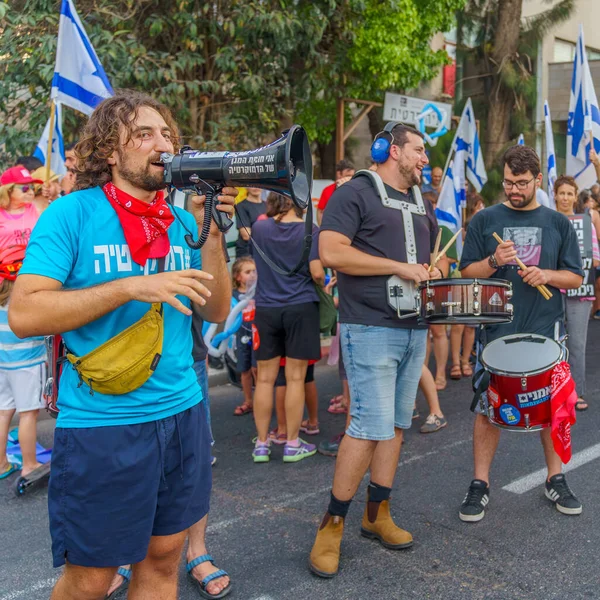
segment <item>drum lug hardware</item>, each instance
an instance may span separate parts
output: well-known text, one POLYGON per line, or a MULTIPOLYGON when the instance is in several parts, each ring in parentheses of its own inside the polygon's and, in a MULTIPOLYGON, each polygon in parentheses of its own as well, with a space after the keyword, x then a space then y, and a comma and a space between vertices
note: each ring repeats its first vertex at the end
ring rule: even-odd
POLYGON ((527 379, 526 377, 522 377, 521 380, 521 386, 523 391, 526 391, 527 387, 527 379))
POLYGON ((427 297, 430 298, 434 297, 435 293, 436 292, 432 289, 428 287, 427 288, 427 297))
POLYGON ((480 305, 479 301, 475 300, 473 303, 474 314, 475 316, 479 316, 481 313, 480 309, 480 305))
POLYGON ((479 285, 474 285, 473 288, 473 294, 474 296, 478 296, 480 291, 480 289, 479 285))
POLYGON ((442 302, 440 306, 445 307, 449 310, 447 313, 449 317, 454 315, 454 309, 457 308, 457 313, 461 312, 460 307, 461 309, 461 302, 442 302))
POLYGON ((506 299, 510 300, 512 298, 513 294, 512 287, 505 292, 505 295, 506 299))
POLYGON ((530 418, 529 413, 527 413, 524 415, 525 423, 525 427, 526 429, 530 429, 530 418))
POLYGON ((434 312, 435 308, 435 304, 432 302, 428 302, 426 305, 426 309, 427 313, 431 313, 434 312))
POLYGON ((513 314, 514 310, 513 304, 509 303, 505 305, 505 308, 508 313, 513 314))

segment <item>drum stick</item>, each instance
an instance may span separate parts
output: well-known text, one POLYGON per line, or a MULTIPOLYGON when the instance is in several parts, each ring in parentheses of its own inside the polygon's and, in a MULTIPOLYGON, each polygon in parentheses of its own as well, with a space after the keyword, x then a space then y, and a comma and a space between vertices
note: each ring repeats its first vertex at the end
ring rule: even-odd
POLYGON ((450 248, 460 234, 462 230, 460 228, 448 242, 444 248, 438 253, 433 262, 432 265, 434 267, 440 259, 450 248))
MULTIPOLYGON (((545 299, 548 300, 553 296, 552 294, 545 285, 539 285, 535 286, 545 299)), ((521 270, 524 270, 528 267, 517 257, 514 259, 521 270)), ((493 234, 494 238, 499 244, 504 242, 500 236, 495 232, 493 234)))
MULTIPOLYGON (((439 228, 432 256, 435 259, 438 253, 441 242, 442 233, 442 229, 440 228, 439 228)), ((435 260, 433 260, 432 261, 429 267, 428 272, 432 272, 432 271, 435 266, 435 260)))

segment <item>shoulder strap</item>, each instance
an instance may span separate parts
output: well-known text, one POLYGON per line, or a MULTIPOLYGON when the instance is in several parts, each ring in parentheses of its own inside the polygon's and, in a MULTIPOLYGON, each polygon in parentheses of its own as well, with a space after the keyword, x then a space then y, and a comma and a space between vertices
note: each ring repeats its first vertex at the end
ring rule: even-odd
POLYGON ((160 273, 164 272, 166 261, 166 256, 168 255, 166 255, 163 257, 158 258, 157 262, 158 264, 158 271, 156 272, 160 273))

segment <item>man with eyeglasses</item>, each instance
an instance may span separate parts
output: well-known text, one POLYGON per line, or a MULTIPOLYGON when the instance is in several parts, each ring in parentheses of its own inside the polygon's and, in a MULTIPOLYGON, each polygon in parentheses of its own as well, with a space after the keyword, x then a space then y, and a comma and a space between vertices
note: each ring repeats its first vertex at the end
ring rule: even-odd
MULTIPOLYGON (((516 333, 533 333, 553 338, 557 321, 564 330, 564 311, 560 289, 576 289, 582 284, 583 272, 576 234, 568 219, 563 215, 539 204, 536 199, 536 192, 542 183, 539 158, 531 147, 517 145, 508 149, 504 156, 504 187, 506 201, 477 213, 470 223, 465 241, 460 267, 462 276, 469 278, 498 278, 511 281, 513 289, 514 320, 510 323, 486 325, 481 332, 478 347, 478 357, 483 346, 500 337, 516 333), (535 288, 539 285, 545 285, 552 291, 553 297, 547 301, 535 288), (515 261, 517 255, 526 266, 524 270, 519 269, 515 261), (497 234, 505 241, 499 245, 492 236, 497 234)), ((500 429, 490 424, 479 405, 476 409, 473 439, 474 459, 474 478, 459 511, 459 518, 465 522, 477 522, 483 518, 490 498, 489 472, 500 437, 500 429)), ((541 439, 548 470, 545 487, 545 494, 562 514, 575 515, 582 513, 582 505, 569 488, 562 472, 562 461, 553 448, 550 427, 541 431, 541 439)))

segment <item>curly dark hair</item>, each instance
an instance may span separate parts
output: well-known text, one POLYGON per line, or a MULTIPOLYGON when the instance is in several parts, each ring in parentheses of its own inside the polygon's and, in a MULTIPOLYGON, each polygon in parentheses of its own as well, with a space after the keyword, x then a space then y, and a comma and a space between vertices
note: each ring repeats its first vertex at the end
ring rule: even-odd
POLYGON ((293 208, 296 216, 302 218, 303 214, 303 210, 294 204, 292 199, 275 192, 270 192, 267 198, 266 205, 267 205, 266 216, 279 220, 293 208))
POLYGON ((179 131, 176 123, 170 111, 167 107, 146 94, 131 90, 119 90, 116 95, 103 101, 97 106, 84 127, 79 141, 74 148, 74 152, 77 159, 76 170, 76 188, 80 190, 96 186, 102 186, 111 180, 111 170, 107 160, 120 145, 120 131, 123 126, 127 132, 126 144, 131 138, 133 124, 141 107, 148 107, 157 111, 163 118, 171 130, 173 142, 177 149, 179 131))
POLYGON ((525 174, 529 170, 534 178, 538 176, 541 171, 540 159, 534 149, 530 147, 521 145, 516 145, 508 148, 504 154, 503 159, 503 164, 508 166, 511 171, 514 175, 520 175, 525 174))

